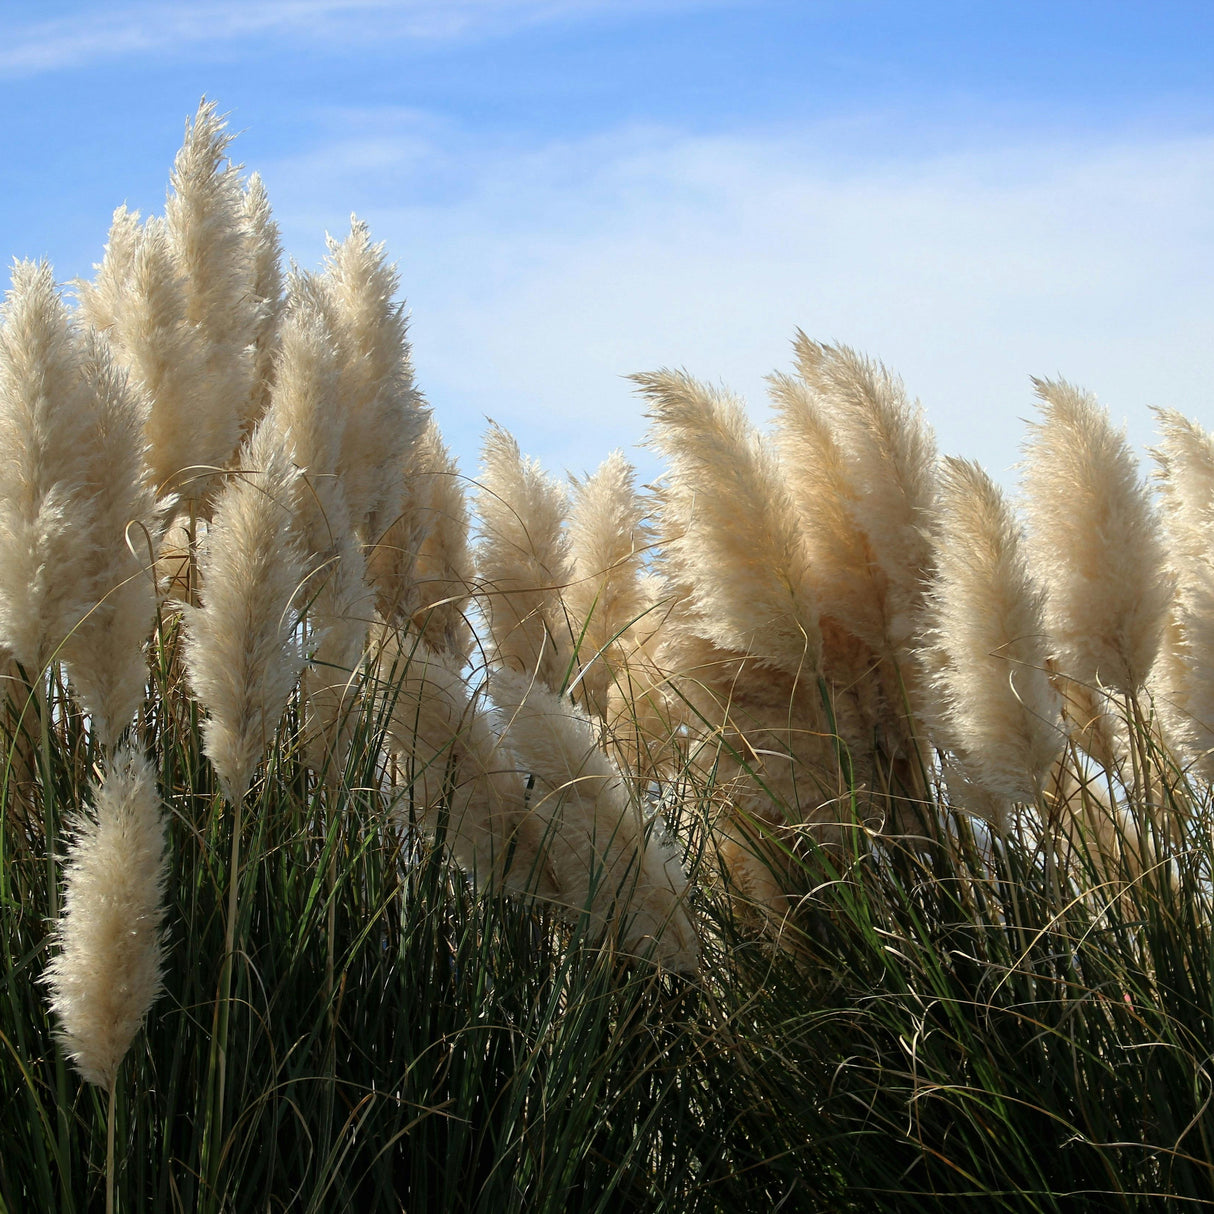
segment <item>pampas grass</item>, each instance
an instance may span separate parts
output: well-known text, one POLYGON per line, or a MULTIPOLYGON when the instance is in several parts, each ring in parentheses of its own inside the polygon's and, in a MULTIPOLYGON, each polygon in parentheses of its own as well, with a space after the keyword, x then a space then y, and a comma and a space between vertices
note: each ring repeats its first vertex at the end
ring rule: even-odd
POLYGON ((0 317, 0 639, 32 678, 47 665, 53 653, 97 601, 93 582, 79 583, 73 571, 82 555, 88 560, 91 547, 90 499, 100 490, 97 462, 97 402, 93 386, 84 376, 78 337, 54 283, 50 266, 25 262, 14 265, 13 282, 0 317))
POLYGON ((0 645, 8 803, 0 817, 0 1084, 5 1097, 0 1207, 78 1211, 106 1204, 160 1210, 314 1209, 511 1211, 938 1208, 956 1201, 1008 1210, 1181 1208, 1214 1195, 1214 1119, 1205 1078, 1213 979, 1209 665, 1214 646, 1214 445, 1196 424, 1161 414, 1166 543, 1131 453, 1088 396, 1047 382, 1026 472, 1030 534, 976 464, 936 460, 930 431, 895 375, 854 351, 795 338, 796 371, 771 377, 776 424, 760 434, 739 401, 679 371, 639 376, 668 469, 639 493, 618 453, 569 494, 495 427, 486 439, 483 485, 472 503, 415 383, 395 273, 363 224, 283 293, 277 233, 262 184, 231 166, 224 121, 205 103, 188 129, 165 219, 117 212, 105 257, 72 314, 45 266, 18 265, 0 325, 0 645), (56 842, 62 813, 75 817, 61 914, 56 842), (75 1082, 55 1035, 110 1101, 75 1082), (174 921, 172 964, 159 962, 163 917, 174 921), (152 562, 168 598, 152 613, 152 562), (163 972, 168 997, 146 1017, 163 972))
POLYGON ((492 643, 491 658, 497 665, 536 677, 553 691, 563 690, 572 678, 574 661, 571 629, 561 601, 561 591, 572 581, 565 524, 569 501, 564 487, 547 476, 536 462, 523 457, 514 438, 495 424, 491 424, 483 442, 481 482, 475 499, 482 534, 475 553, 481 594, 492 643))
POLYGON ((185 286, 185 319, 203 338, 205 358, 189 402, 207 436, 208 456, 218 468, 226 466, 238 446, 242 432, 255 413, 260 394, 254 383, 255 357, 266 302, 258 292, 267 288, 264 263, 256 265, 257 243, 265 244, 266 232, 251 238, 239 168, 226 159, 231 137, 215 103, 204 100, 187 126, 183 143, 174 163, 164 217, 165 229, 176 267, 185 286))
POLYGON ((613 924, 623 953, 650 957, 655 962, 678 972, 695 973, 698 960, 698 941, 686 906, 690 887, 674 853, 664 843, 660 829, 647 829, 636 800, 619 773, 599 748, 591 721, 546 687, 526 675, 502 669, 490 680, 493 699, 505 717, 504 739, 537 783, 532 813, 547 824, 546 843, 556 885, 555 897, 572 916, 588 915, 590 934, 599 939, 613 924))
POLYGON ((148 674, 144 648, 151 632, 156 606, 155 567, 160 529, 155 500, 145 478, 143 427, 146 410, 110 357, 109 349, 94 331, 83 339, 82 374, 96 402, 95 437, 90 446, 95 462, 89 481, 94 490, 87 504, 88 522, 77 522, 76 534, 85 541, 65 576, 74 576, 81 590, 94 604, 66 637, 61 651, 70 677, 103 745, 110 747, 137 712, 144 699, 148 674))
POLYGON ((390 627, 411 628, 425 635, 427 644, 437 652, 464 663, 473 650, 473 636, 467 617, 474 576, 474 562, 470 544, 469 512, 458 467, 443 441, 437 423, 431 418, 408 456, 403 477, 403 490, 396 517, 368 556, 368 579, 376 594, 376 612, 390 627))
POLYGON ((94 812, 79 816, 64 869, 63 915, 56 927, 57 954, 48 967, 45 977, 65 1050, 83 1079, 108 1091, 114 1087, 119 1066, 162 986, 164 897, 168 862, 163 818, 153 770, 142 756, 129 749, 116 753, 110 769, 94 790, 94 812))
POLYGON ((1159 708, 1172 733, 1207 779, 1214 777, 1214 437, 1192 421, 1172 411, 1157 412, 1162 441, 1154 453, 1160 466, 1159 478, 1165 506, 1163 517, 1176 593, 1165 641, 1152 681, 1157 688, 1159 708))
POLYGON ((628 652, 637 645, 637 629, 652 631, 656 621, 646 619, 651 609, 642 579, 642 568, 652 546, 652 532, 647 509, 634 488, 635 471, 619 450, 610 454, 593 475, 577 486, 570 518, 569 537, 572 579, 564 595, 578 643, 580 696, 597 717, 608 718, 612 686, 626 675, 628 652))
POLYGON ((243 453, 243 468, 231 475, 216 502, 212 523, 199 561, 202 606, 187 612, 186 664, 193 691, 208 713, 203 731, 206 751, 230 799, 237 802, 248 789, 255 767, 267 747, 304 665, 298 638, 296 596, 301 592, 307 568, 294 517, 295 486, 298 476, 274 428, 263 424, 255 431, 243 453))
POLYGON ((544 819, 528 811, 524 777, 502 740, 481 694, 471 694, 455 660, 432 649, 425 641, 416 640, 407 651, 391 643, 380 658, 389 700, 388 737, 405 779, 403 817, 433 835, 439 834, 460 864, 486 888, 504 888, 549 899, 557 899, 561 887, 553 874, 544 819))
POLYGON ((832 417, 835 441, 845 463, 851 497, 874 560, 885 580, 884 632, 899 656, 905 656, 921 625, 923 599, 930 570, 930 546, 925 533, 935 494, 935 443, 918 403, 908 401, 902 382, 881 365, 848 348, 817 345, 799 331, 794 344, 798 371, 803 381, 821 396, 832 417))
POLYGON ((783 673, 812 680, 819 670, 821 651, 818 611, 805 550, 797 530, 788 492, 769 449, 752 429, 738 400, 704 386, 682 372, 662 371, 632 377, 650 404, 651 444, 671 459, 670 482, 663 495, 663 522, 667 542, 665 558, 673 583, 690 587, 689 609, 697 633, 720 647, 746 653, 783 673))
POLYGON ((930 667, 939 701, 938 738, 955 752, 969 778, 996 796, 1027 804, 1039 804, 1049 771, 1062 750, 1061 701, 1048 675, 1043 592, 1033 581, 1021 548, 1017 521, 993 482, 975 463, 947 458, 942 466, 935 531, 935 575, 930 602, 932 619, 930 667))
POLYGON ((138 216, 120 208, 115 217, 106 251, 93 283, 76 283, 83 316, 107 337, 116 358, 148 401, 145 427, 150 481, 160 494, 179 493, 198 506, 209 481, 194 464, 213 466, 223 457, 228 435, 213 435, 209 413, 192 407, 193 396, 206 374, 207 351, 203 333, 187 319, 187 289, 163 221, 154 218, 139 226, 138 216))
POLYGON ((1062 381, 1034 380, 1043 418, 1030 427, 1022 482, 1030 561, 1046 589, 1046 622, 1061 674, 1083 684, 1132 695, 1144 685, 1158 652, 1173 590, 1158 522, 1125 436, 1115 431, 1093 397, 1062 381))

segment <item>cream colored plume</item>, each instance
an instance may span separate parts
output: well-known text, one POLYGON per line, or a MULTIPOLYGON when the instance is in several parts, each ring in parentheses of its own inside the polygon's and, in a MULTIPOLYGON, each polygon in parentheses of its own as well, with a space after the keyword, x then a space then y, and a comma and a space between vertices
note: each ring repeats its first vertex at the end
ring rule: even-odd
POLYGON ((457 862, 481 882, 551 899, 559 894, 548 855, 544 821, 527 811, 525 781, 512 754, 503 746, 481 695, 471 695, 456 658, 434 651, 423 641, 412 637, 406 650, 395 639, 388 642, 381 657, 382 692, 391 708, 387 729, 391 749, 402 768, 406 814, 431 835, 441 830, 457 862))
POLYGON ((1039 803, 1050 769, 1063 747, 1060 700, 1047 671, 1048 644, 1043 618, 1045 593, 1033 582, 1021 549, 1019 524, 990 477, 974 462, 948 458, 942 463, 935 529, 935 573, 930 600, 928 666, 934 673, 936 742, 954 752, 967 776, 999 798, 1021 803, 1039 803))
POLYGON ((823 398, 802 379, 775 373, 768 378, 775 411, 774 439, 799 516, 822 616, 831 618, 877 654, 893 652, 885 609, 888 579, 876 559, 861 521, 863 506, 823 398))
POLYGON ((493 423, 484 438, 482 475, 476 501, 481 537, 476 549, 479 587, 492 636, 492 660, 511 669, 534 676, 557 692, 573 678, 572 634, 560 598, 572 579, 564 523, 569 504, 564 486, 548 477, 535 461, 522 457, 515 439, 493 423))
POLYGON ((142 697, 141 644, 151 627, 150 580, 143 574, 155 545, 151 498, 142 484, 142 402, 132 394, 96 336, 77 333, 57 292, 49 266, 18 263, 0 326, 0 638, 32 678, 74 632, 69 644, 76 682, 107 740, 124 725, 142 697), (141 552, 136 557, 127 547, 128 536, 141 552))
POLYGON ((1022 476, 1031 569, 1046 589, 1046 622, 1061 675, 1092 687, 1132 694, 1143 686, 1158 652, 1173 590, 1157 518, 1124 433, 1116 432, 1093 397, 1062 381, 1034 380, 1043 418, 1031 426, 1022 476))
POLYGON ((262 423, 242 451, 241 470, 230 474, 215 504, 214 516, 199 559, 202 606, 187 611, 186 663, 191 685, 208 715, 204 728, 204 745, 230 800, 237 801, 247 790, 257 764, 274 734, 287 701, 304 665, 297 634, 296 596, 308 571, 305 554, 293 523, 297 473, 275 429, 262 423))
POLYGON ((256 348, 263 305, 258 293, 257 270, 239 169, 226 159, 232 137, 214 103, 204 101, 186 127, 185 140, 174 162, 164 224, 175 263, 185 285, 186 319, 204 339, 204 366, 187 405, 201 416, 220 466, 226 466, 240 442, 242 430, 256 411, 259 394, 254 384, 256 348))
POLYGON ((86 591, 68 573, 79 550, 81 509, 95 490, 90 442, 94 436, 91 391, 82 374, 80 354, 66 309, 58 294, 49 265, 20 262, 13 267, 13 282, 0 317, 0 640, 33 679, 89 607, 86 591))
POLYGON ((267 409, 274 378, 274 365, 278 350, 278 331, 285 305, 280 234, 272 215, 265 187, 258 173, 249 176, 242 198, 253 295, 256 305, 253 347, 253 387, 249 414, 244 423, 249 430, 267 409))
POLYGON ((306 680, 308 763, 335 776, 345 761, 345 744, 373 611, 372 596, 366 582, 365 556, 354 527, 341 468, 343 436, 354 421, 347 416, 341 393, 341 352, 318 293, 300 289, 304 280, 299 279, 281 330, 277 375, 263 427, 275 433, 301 475, 294 482, 294 511, 297 528, 307 556, 310 582, 307 604, 309 673, 306 680))
POLYGON ((132 750, 120 750, 94 793, 95 813, 78 818, 64 871, 63 911, 55 930, 59 950, 45 973, 61 1044, 84 1080, 110 1090, 122 1060, 162 987, 164 892, 168 871, 164 818, 151 765, 132 750))
POLYGON ((143 226, 132 226, 137 218, 120 209, 116 214, 109 243, 93 284, 76 283, 83 316, 104 333, 117 358, 149 402, 145 426, 149 480, 160 494, 179 493, 187 500, 200 501, 210 484, 209 470, 228 458, 231 434, 223 428, 215 434, 212 413, 193 406, 196 390, 207 374, 206 337, 187 317, 187 290, 163 222, 153 219, 143 226))
POLYGON ((936 469, 935 443, 920 406, 907 400, 902 382, 889 371, 847 347, 820 346, 798 331, 794 345, 800 377, 820 398, 833 427, 834 436, 845 465, 850 503, 885 583, 883 625, 888 643, 899 657, 905 655, 920 629, 931 552, 925 531, 933 504, 936 469))
POLYGON ((1158 707, 1173 737, 1179 740, 1204 777, 1214 777, 1214 435, 1173 411, 1157 411, 1163 440, 1154 453, 1160 466, 1159 478, 1164 502, 1163 518, 1176 590, 1170 626, 1151 681, 1158 707))
POLYGON ((1174 410, 1156 409, 1156 417, 1162 440, 1152 452, 1159 466, 1158 481, 1164 503, 1163 520, 1174 569, 1179 573, 1192 561, 1207 562, 1211 559, 1210 538, 1214 531, 1214 435, 1174 410))
POLYGON ((60 573, 73 579, 92 605, 65 640, 61 653, 71 680, 102 744, 109 746, 134 717, 144 699, 148 670, 143 648, 152 630, 156 608, 155 566, 159 533, 155 498, 145 479, 143 428, 145 413, 144 402, 130 390, 125 373, 116 368, 106 344, 91 329, 82 339, 82 373, 93 400, 93 428, 88 450, 94 464, 90 478, 91 497, 81 507, 78 523, 82 541, 72 566, 60 573))
POLYGON ((475 570, 469 540, 469 517, 460 472, 443 441, 437 425, 431 417, 406 460, 401 498, 396 516, 368 557, 368 576, 376 595, 376 609, 381 619, 396 627, 410 626, 424 636, 429 647, 465 662, 472 652, 473 636, 466 617, 475 570))
POLYGON ((571 705, 531 677, 503 669, 491 676, 491 695, 505 717, 504 739, 536 782, 532 794, 532 813, 546 822, 546 844, 558 889, 557 898, 573 916, 588 915, 590 932, 601 937, 612 926, 625 953, 644 955, 672 970, 693 974, 698 966, 699 941, 687 910, 688 881, 675 854, 643 819, 640 808, 617 769, 596 745, 594 725, 571 705))
POLYGON ((672 582, 688 588, 692 630, 721 648, 752 655, 761 663, 813 681, 821 664, 821 637, 811 575, 793 504, 774 457, 747 420, 740 400, 702 385, 683 372, 661 371, 632 377, 650 403, 651 444, 669 457, 670 469, 663 507, 663 527, 667 534, 664 561, 672 582))
POLYGON ((657 621, 649 618, 653 606, 642 579, 643 563, 654 542, 647 511, 634 487, 634 470, 620 451, 614 451, 593 475, 577 486, 569 528, 572 579, 564 595, 578 649, 580 696, 595 715, 606 718, 612 686, 625 675, 628 657, 638 646, 637 629, 643 634, 654 631, 657 621))
POLYGON ((425 426, 426 414, 415 385, 404 305, 393 301, 399 283, 395 268, 385 262, 384 245, 372 243, 366 224, 352 217, 350 235, 341 243, 330 240, 325 273, 313 282, 313 290, 324 297, 323 309, 329 320, 339 352, 339 395, 344 418, 338 467, 354 528, 364 543, 374 543, 393 520, 405 458, 425 426))

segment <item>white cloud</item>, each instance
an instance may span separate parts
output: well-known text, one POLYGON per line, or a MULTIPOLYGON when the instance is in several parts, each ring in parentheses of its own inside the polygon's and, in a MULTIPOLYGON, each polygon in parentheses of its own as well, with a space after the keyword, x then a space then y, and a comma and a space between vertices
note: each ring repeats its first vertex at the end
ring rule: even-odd
POLYGON ((1150 435, 1149 403, 1172 405, 1211 422, 1214 217, 1214 140, 1199 138, 1082 148, 1071 146, 995 149, 972 155, 868 164, 831 152, 832 139, 789 133, 710 139, 644 129, 530 150, 470 147, 455 133, 399 113, 379 128, 366 115, 357 139, 318 150, 311 163, 266 166, 293 252, 316 248, 321 224, 337 227, 357 207, 400 261, 415 320, 418 365, 439 414, 467 454, 485 412, 517 430, 524 447, 558 467, 590 468, 612 447, 637 441, 645 426, 622 374, 670 363, 730 384, 759 401, 763 374, 786 363, 794 325, 818 338, 843 340, 885 360, 923 400, 945 450, 976 456, 999 475, 1016 459, 1023 418, 1033 413, 1029 375, 1063 375, 1097 392, 1140 442, 1150 435), (317 187, 316 165, 341 165, 340 183, 317 187))
POLYGON ((527 25, 606 14, 616 19, 641 12, 719 6, 724 0, 572 0, 206 0, 200 3, 168 4, 161 0, 141 0, 107 6, 80 4, 48 20, 24 23, 8 21, 0 51, 0 76, 19 77, 106 60, 163 51, 176 52, 271 35, 293 43, 307 42, 329 46, 403 39, 443 39, 465 35, 498 33, 527 25))

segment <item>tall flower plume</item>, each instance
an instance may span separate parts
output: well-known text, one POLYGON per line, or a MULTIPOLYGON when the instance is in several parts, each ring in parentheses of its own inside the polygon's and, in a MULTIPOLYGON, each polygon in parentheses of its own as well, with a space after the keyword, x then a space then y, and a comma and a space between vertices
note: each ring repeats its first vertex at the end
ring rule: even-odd
POLYGON ((939 706, 937 716, 938 741, 954 750, 967 776, 989 791, 1015 802, 1035 802, 1043 791, 1048 771, 1062 749, 1061 704, 1047 671, 1048 644, 1043 621, 1044 593, 1033 581, 1020 546, 1018 523, 996 486, 979 466, 967 460, 945 459, 942 469, 935 532, 935 576, 931 598, 930 659, 939 706))
POLYGON ((115 755, 111 768, 94 791, 95 813, 82 815, 77 822, 64 871, 65 891, 62 914, 55 933, 59 948, 45 975, 63 1046, 84 1079, 107 1090, 113 1087, 119 1066, 161 987, 163 902, 168 866, 163 815, 152 766, 133 750, 121 750, 115 755))
POLYGON ((1034 380, 1043 418, 1032 426, 1024 463, 1023 486, 1031 566, 1046 589, 1046 621, 1062 675, 1091 688, 1103 687, 1131 695, 1143 686, 1158 652, 1173 590, 1157 518, 1124 433, 1118 433, 1092 396, 1062 381, 1034 380))
POLYGON ((199 562, 202 586, 201 606, 187 611, 186 665, 194 692, 208 714, 204 729, 204 746, 231 800, 238 801, 247 790, 255 768, 275 730, 304 662, 297 636, 295 599, 308 569, 294 522, 294 491, 298 474, 273 427, 263 423, 257 427, 242 454, 242 469, 231 474, 216 501, 214 515, 199 562))

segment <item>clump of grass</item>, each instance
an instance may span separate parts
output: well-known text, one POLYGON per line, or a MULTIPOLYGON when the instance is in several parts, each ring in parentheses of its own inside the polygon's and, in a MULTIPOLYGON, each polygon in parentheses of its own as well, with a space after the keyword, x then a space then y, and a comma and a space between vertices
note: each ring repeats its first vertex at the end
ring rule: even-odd
POLYGON ((1131 453, 1088 395, 1044 380, 1019 514, 975 464, 937 459, 931 432, 894 374, 851 350, 794 339, 795 373, 773 375, 774 433, 758 433, 740 401, 678 372, 639 375, 670 475, 642 491, 619 456, 570 492, 494 427, 473 505, 416 385, 395 272, 358 222, 321 273, 285 277, 265 189, 230 164, 222 118, 206 103, 188 128, 165 219, 116 214, 104 260, 72 313, 46 267, 18 266, 0 330, 0 641, 6 648, 0 828, 0 1208, 202 1210, 650 1211, 1191 1208, 1214 1201, 1214 1124, 1208 1066, 1214 1014, 1209 694, 1210 436, 1174 415, 1161 416, 1165 531, 1131 453), (77 821, 60 913, 60 826, 77 821))

